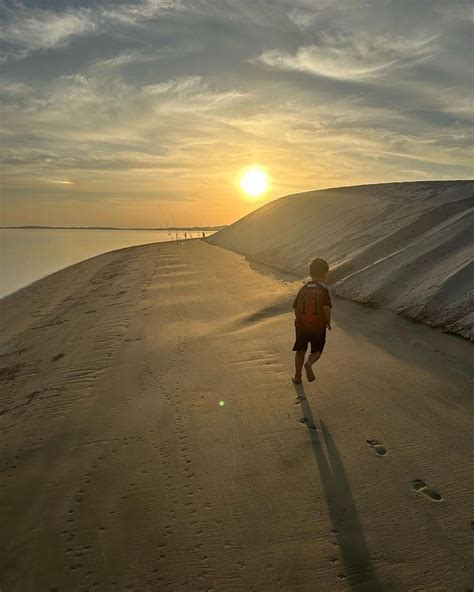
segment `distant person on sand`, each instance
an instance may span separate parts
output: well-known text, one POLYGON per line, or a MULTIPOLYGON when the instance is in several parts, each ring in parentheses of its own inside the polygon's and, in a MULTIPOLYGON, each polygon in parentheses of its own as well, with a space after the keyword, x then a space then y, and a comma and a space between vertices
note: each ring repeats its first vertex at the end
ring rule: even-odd
POLYGON ((295 352, 295 376, 292 380, 296 385, 301 383, 303 365, 305 370, 308 381, 312 383, 315 379, 312 366, 320 357, 324 348, 326 337, 326 326, 331 330, 331 300, 329 290, 325 283, 329 270, 328 264, 324 259, 316 258, 310 264, 311 281, 305 284, 298 293, 293 304, 295 312, 295 324, 296 340, 293 348, 295 352), (311 346, 311 352, 305 363, 305 356, 309 342, 311 346))
POLYGON ((206 234, 205 236, 205 231, 203 231, 202 234, 202 238, 205 238, 206 234))

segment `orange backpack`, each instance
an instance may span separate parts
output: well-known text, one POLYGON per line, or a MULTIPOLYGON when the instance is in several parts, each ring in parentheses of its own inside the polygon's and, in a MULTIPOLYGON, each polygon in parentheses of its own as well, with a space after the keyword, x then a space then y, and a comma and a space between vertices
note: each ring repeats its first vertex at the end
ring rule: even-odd
POLYGON ((296 314, 295 325, 296 327, 309 333, 321 332, 326 326, 326 318, 323 311, 323 303, 326 303, 326 288, 316 282, 310 282, 302 287, 296 298, 295 303, 295 310, 296 314))

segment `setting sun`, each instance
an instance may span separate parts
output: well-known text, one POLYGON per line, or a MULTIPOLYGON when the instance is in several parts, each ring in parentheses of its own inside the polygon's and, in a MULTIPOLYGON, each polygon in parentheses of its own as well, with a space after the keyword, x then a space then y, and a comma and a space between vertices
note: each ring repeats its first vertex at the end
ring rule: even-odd
POLYGON ((245 172, 240 181, 240 186, 246 194, 254 198, 259 196, 267 190, 268 184, 268 178, 266 173, 261 169, 257 167, 253 167, 245 172))

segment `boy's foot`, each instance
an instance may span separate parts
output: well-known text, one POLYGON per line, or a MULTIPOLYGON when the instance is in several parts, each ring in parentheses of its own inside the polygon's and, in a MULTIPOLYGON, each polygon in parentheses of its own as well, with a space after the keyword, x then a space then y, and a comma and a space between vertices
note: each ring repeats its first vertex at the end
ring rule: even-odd
POLYGON ((315 376, 314 374, 311 366, 305 363, 304 366, 305 369, 308 382, 311 382, 315 380, 315 376))
POLYGON ((292 377, 292 382, 295 384, 302 384, 302 382, 301 378, 292 377))

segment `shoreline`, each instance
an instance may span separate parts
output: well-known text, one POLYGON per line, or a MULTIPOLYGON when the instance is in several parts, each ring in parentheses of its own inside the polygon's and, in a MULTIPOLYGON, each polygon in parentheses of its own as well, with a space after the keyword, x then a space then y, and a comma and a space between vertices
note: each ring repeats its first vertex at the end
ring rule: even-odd
MULTIPOLYGON (((56 271, 63 269, 68 266, 100 254, 126 247, 157 242, 169 242, 176 239, 167 231, 147 232, 129 231, 117 232, 84 230, 80 233, 57 229, 53 232, 48 229, 36 230, 24 229, 25 236, 15 230, 1 232, 0 241, 1 248, 0 266, 2 270, 2 283, 0 287, 0 298, 7 296, 56 271)), ((198 233, 189 231, 188 235, 198 233)), ((194 240, 190 238, 185 240, 194 240)))
POLYGON ((65 271, 87 263, 96 258, 130 249, 164 243, 162 244, 167 244, 168 241, 156 241, 158 242, 142 243, 137 245, 133 245, 111 250, 96 254, 51 272, 23 286, 12 292, 0 297, 0 303, 5 300, 13 297, 25 290, 32 288, 37 284, 65 271))

